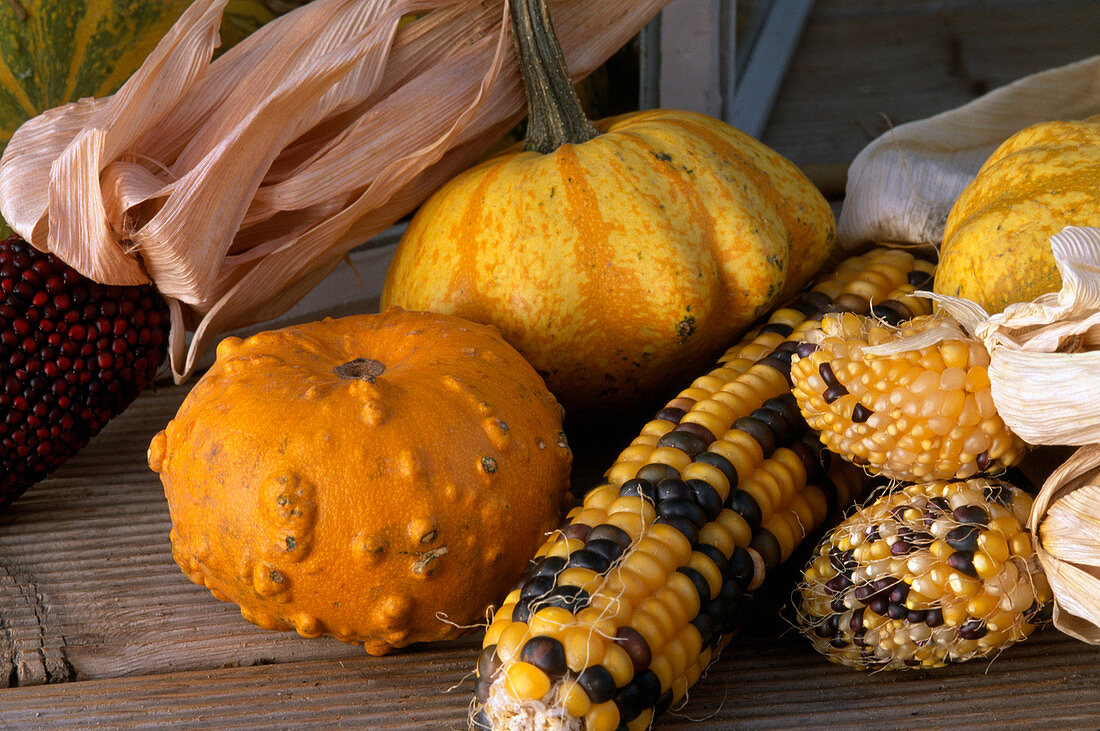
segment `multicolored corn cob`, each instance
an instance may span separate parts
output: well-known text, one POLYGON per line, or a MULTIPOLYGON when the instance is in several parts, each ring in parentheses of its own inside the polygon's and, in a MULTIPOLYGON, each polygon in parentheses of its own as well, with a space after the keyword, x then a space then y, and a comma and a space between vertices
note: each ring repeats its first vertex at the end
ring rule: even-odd
POLYGON ((974 478, 963 481, 944 481, 911 485, 873 500, 831 531, 818 547, 796 595, 800 628, 830 661, 861 669, 931 668, 994 654, 1021 640, 1051 617, 1052 594, 1025 527, 1032 500, 1027 493, 1002 480, 974 478))
MULTIPOLYGON (((826 311, 870 311, 870 302, 891 299, 899 303, 928 279, 932 266, 904 252, 882 249, 844 262, 833 275, 785 306, 725 354, 717 366, 667 403, 605 472, 606 482, 592 489, 540 549, 529 571, 494 615, 484 638, 470 722, 474 728, 577 729, 596 731, 645 728, 664 710, 679 703, 739 626, 741 606, 772 569, 787 560, 804 538, 865 491, 868 481, 864 471, 839 459, 831 463, 817 436, 809 432, 790 393, 789 362, 805 330, 815 327, 826 311)), ((915 313, 927 313, 928 302, 914 298, 915 313)))
POLYGON ((982 342, 966 334, 956 321, 944 314, 918 316, 893 325, 871 317, 845 314, 824 317, 819 330, 807 334, 791 363, 792 390, 810 427, 818 431, 829 450, 878 474, 904 482, 963 479, 982 473, 996 473, 1019 463, 1027 452, 1025 443, 1010 431, 996 411, 987 370, 991 359, 982 342))

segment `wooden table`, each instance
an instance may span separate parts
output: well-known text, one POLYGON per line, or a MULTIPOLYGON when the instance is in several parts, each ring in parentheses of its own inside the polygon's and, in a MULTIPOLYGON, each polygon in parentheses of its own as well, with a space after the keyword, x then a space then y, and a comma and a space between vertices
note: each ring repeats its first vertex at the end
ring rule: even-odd
MULTIPOLYGON (((217 601, 186 579, 171 559, 168 512, 158 478, 144 464, 148 441, 173 415, 189 386, 164 385, 144 395, 73 460, 25 495, 0 520, 0 728, 120 728, 171 725, 208 728, 464 728, 479 637, 372 658, 357 646, 260 630, 243 620, 235 606, 217 601)), ((973 1, 824 0, 816 6, 763 140, 807 169, 839 169, 886 126, 934 114, 1030 72, 1070 62, 1099 52, 1100 5, 1084 0, 988 3, 973 1)), ((995 659, 928 672, 861 674, 828 664, 789 626, 785 605, 791 579, 779 577, 751 621, 692 692, 688 706, 666 715, 658 725, 666 729, 843 727, 848 728, 1084 728, 1100 726, 1100 650, 1048 629, 995 659)), ((605 465, 590 462, 577 467, 594 475, 605 465)))

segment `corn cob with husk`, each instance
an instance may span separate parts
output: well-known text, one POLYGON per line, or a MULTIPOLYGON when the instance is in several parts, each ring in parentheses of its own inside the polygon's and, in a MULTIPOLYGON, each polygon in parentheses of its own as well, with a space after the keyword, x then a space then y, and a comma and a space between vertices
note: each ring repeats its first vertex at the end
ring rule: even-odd
POLYGON ((1025 525, 1033 500, 1026 492, 1001 479, 973 478, 910 485, 882 496, 852 514, 820 543, 806 570, 796 597, 799 628, 830 661, 861 669, 931 668, 994 654, 1023 639, 1051 618, 1052 595, 1025 525))
POLYGON ((739 613, 748 595, 835 511, 861 495, 869 482, 864 471, 839 459, 831 464, 819 441, 802 420, 789 390, 789 362, 805 331, 814 328, 826 311, 871 312, 871 303, 892 300, 912 315, 930 311, 924 299, 904 300, 930 277, 932 265, 902 251, 879 249, 843 262, 833 274, 777 311, 722 357, 715 369, 697 379, 664 406, 607 470, 605 483, 592 489, 541 548, 527 573, 495 613, 484 637, 470 722, 476 728, 645 729, 661 711, 678 704, 739 626, 739 613))
POLYGON ((810 427, 818 431, 829 450, 886 477, 911 482, 968 478, 977 474, 998 472, 1020 463, 1026 452, 1026 444, 1009 429, 996 411, 987 370, 991 359, 983 343, 967 334, 952 317, 942 313, 896 322, 852 314, 824 317, 820 329, 807 334, 791 365, 792 390, 810 427))

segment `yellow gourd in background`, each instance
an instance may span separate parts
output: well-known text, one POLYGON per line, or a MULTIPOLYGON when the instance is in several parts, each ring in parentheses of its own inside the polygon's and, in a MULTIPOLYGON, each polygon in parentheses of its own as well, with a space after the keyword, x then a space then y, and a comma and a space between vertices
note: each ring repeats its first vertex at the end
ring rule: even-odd
POLYGON ((935 292, 970 299, 983 306, 991 314, 1002 311, 1009 303, 1030 301, 1041 294, 1059 291, 1062 282, 1048 240, 1067 226, 1100 226, 1100 116, 1079 121, 1051 121, 1030 126, 1007 139, 992 154, 953 205, 947 221, 935 283, 935 292))

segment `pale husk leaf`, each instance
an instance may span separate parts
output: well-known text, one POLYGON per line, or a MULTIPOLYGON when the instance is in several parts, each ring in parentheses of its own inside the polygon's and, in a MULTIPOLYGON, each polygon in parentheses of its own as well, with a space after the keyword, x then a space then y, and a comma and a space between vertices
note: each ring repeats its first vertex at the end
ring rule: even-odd
MULTIPOLYGON (((96 281, 120 284, 154 283, 169 300, 173 319, 170 358, 176 380, 187 378, 200 355, 218 334, 266 320, 284 312, 337 265, 348 251, 392 225, 449 178, 470 165, 524 115, 525 101, 503 0, 316 0, 272 21, 212 61, 225 0, 196 0, 126 84, 112 97, 68 104, 33 118, 17 130, 0 161, 0 210, 14 230, 39 249, 50 250, 96 281), (401 22, 415 12, 428 14, 412 23, 401 22)), ((564 0, 553 4, 554 21, 571 73, 580 79, 631 38, 668 0, 564 0)))
POLYGON ((1005 423, 1026 442, 1037 445, 1080 445, 1100 443, 1100 378, 1100 301, 1100 228, 1067 227, 1050 239, 1052 253, 1063 278, 1060 292, 1041 295, 1032 301, 1011 304, 1002 312, 988 316, 981 307, 966 299, 936 294, 929 294, 941 308, 947 311, 980 339, 990 353, 989 374, 994 402, 1005 423))
POLYGON ((879 242, 939 245, 952 204, 996 147, 1015 132, 1033 124, 1054 119, 1079 119, 1100 113, 1100 55, 1071 64, 1033 74, 996 89, 963 106, 924 119, 896 126, 869 143, 854 159, 849 169, 844 205, 838 220, 838 247, 845 256, 879 242))
POLYGON ((1028 526, 1036 540, 1036 552, 1055 596, 1054 624, 1062 631, 1089 643, 1100 644, 1100 444, 1080 448, 1048 477, 1034 502, 1028 526))

